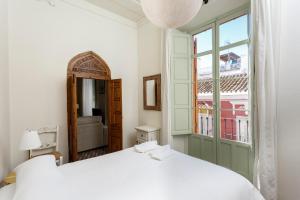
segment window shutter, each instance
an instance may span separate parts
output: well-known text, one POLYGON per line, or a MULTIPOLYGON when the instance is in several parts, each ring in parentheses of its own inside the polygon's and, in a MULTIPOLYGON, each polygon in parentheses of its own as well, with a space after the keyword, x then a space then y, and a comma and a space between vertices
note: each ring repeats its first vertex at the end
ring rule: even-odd
POLYGON ((172 135, 186 135, 192 133, 192 84, 192 66, 191 43, 191 36, 187 34, 182 33, 178 31, 173 31, 170 42, 170 56, 171 70, 170 74, 171 90, 171 117, 172 115, 171 125, 172 135))

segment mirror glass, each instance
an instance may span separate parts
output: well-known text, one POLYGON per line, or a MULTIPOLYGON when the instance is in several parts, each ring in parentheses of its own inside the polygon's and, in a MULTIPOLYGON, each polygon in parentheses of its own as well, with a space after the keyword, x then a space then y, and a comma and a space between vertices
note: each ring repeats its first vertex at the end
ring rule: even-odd
POLYGON ((155 80, 148 80, 147 82, 146 80, 146 84, 147 98, 147 106, 154 106, 156 105, 155 94, 155 80))
POLYGON ((90 117, 101 116, 103 123, 104 124, 105 124, 106 116, 106 104, 107 106, 106 98, 107 100, 105 89, 106 85, 104 80, 97 80, 91 79, 77 78, 77 110, 78 118, 90 117))
POLYGON ((81 78, 77 78, 77 138, 77 148, 78 156, 79 160, 94 157, 93 155, 97 155, 96 151, 100 154, 105 152, 105 148, 108 144, 107 126, 108 122, 108 115, 107 110, 108 105, 107 100, 107 92, 106 87, 107 83, 103 80, 89 79, 81 78), (85 153, 88 151, 95 151, 95 153, 88 155, 85 153))

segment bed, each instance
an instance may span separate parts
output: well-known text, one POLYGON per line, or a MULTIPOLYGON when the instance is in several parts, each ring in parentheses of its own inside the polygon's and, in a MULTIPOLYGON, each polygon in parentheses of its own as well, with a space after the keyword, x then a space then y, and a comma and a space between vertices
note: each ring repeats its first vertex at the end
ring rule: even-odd
MULTIPOLYGON (((209 200, 262 200, 264 199, 252 184, 243 177, 236 173, 227 169, 193 157, 171 150, 173 154, 163 161, 154 160, 146 153, 137 153, 132 147, 118 152, 77 162, 66 164, 57 168, 57 170, 62 176, 60 180, 55 182, 52 187, 37 188, 48 200, 55 198, 50 195, 46 195, 51 188, 52 194, 56 193, 56 199, 89 200, 96 200, 100 199, 109 200, 209 200)), ((18 194, 25 200, 34 200, 39 198, 31 196, 37 189, 26 193, 26 195, 18 194)), ((13 193, 15 186, 10 186, 8 191, 6 187, 0 190, 0 200, 4 190, 13 193)), ((8 196, 14 196, 11 194, 5 194, 8 196)), ((15 196, 13 200, 19 200, 15 196)), ((48 183, 43 183, 42 185, 48 185, 48 183)), ((31 190, 28 186, 26 190, 31 190)), ((33 179, 31 178, 31 185, 33 179)), ((17 184, 17 190, 19 189, 17 184)))

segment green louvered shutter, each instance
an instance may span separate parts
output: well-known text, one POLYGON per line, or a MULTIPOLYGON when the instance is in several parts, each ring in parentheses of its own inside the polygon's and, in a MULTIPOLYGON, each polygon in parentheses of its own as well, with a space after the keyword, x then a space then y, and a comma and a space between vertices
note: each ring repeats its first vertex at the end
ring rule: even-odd
POLYGON ((192 67, 191 44, 191 36, 187 34, 182 33, 178 31, 173 31, 172 34, 171 41, 170 39, 171 45, 170 53, 171 55, 171 71, 170 75, 171 83, 171 112, 172 120, 171 124, 172 128, 172 135, 184 135, 192 133, 192 84, 192 67))

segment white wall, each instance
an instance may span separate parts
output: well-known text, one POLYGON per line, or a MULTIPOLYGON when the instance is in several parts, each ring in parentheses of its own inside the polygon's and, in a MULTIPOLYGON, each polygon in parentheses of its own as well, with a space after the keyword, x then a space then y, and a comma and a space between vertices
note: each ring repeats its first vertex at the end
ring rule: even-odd
POLYGON ((9 73, 8 68, 8 26, 7 11, 8 9, 7 4, 7 0, 0 0, 0 25, 1 23, 0 30, 0 181, 8 171, 10 166, 9 153, 10 148, 9 144, 9 102, 8 81, 9 83, 8 77, 9 73))
MULTIPOLYGON (((162 112, 154 111, 148 111, 143 109, 143 77, 156 74, 161 74, 163 65, 163 51, 162 46, 163 34, 163 30, 154 25, 145 19, 139 26, 138 30, 139 62, 139 121, 140 125, 146 124, 162 128, 162 112)), ((170 137, 165 133, 161 131, 160 138, 160 144, 166 144, 170 143, 174 149, 183 152, 187 153, 188 147, 188 137, 184 136, 178 136, 170 137)), ((163 81, 161 87, 164 88, 163 81)))
POLYGON ((18 150, 21 135, 26 128, 37 128, 56 124, 60 126, 60 149, 66 158, 68 153, 67 136, 67 113, 66 78, 67 66, 70 59, 79 53, 91 50, 101 56, 110 66, 112 78, 122 78, 123 84, 123 144, 125 149, 135 142, 134 127, 138 126, 138 76, 137 25, 132 22, 90 4, 82 0, 73 1, 69 0, 56 1, 56 7, 51 7, 45 1, 28 0, 24 1, 16 0, 9 0, 9 47, 11 108, 10 123, 12 168, 25 159, 27 154, 18 150))
MULTIPOLYGON (((161 128, 161 111, 154 111, 144 110, 143 105, 143 77, 157 74, 161 74, 161 69, 162 65, 161 58, 162 60, 161 53, 162 53, 161 48, 161 29, 153 25, 147 21, 146 21, 138 27, 138 40, 139 70, 139 125, 145 125, 145 124, 161 128)), ((161 143, 163 138, 161 134, 161 143)))
POLYGON ((300 69, 299 59, 300 57, 300 28, 297 21, 300 16, 299 12, 300 2, 296 0, 286 0, 281 2, 281 36, 279 77, 278 90, 278 146, 278 162, 279 166, 278 170, 279 178, 279 200, 298 200, 300 197, 300 148, 300 77, 299 79, 300 69))

